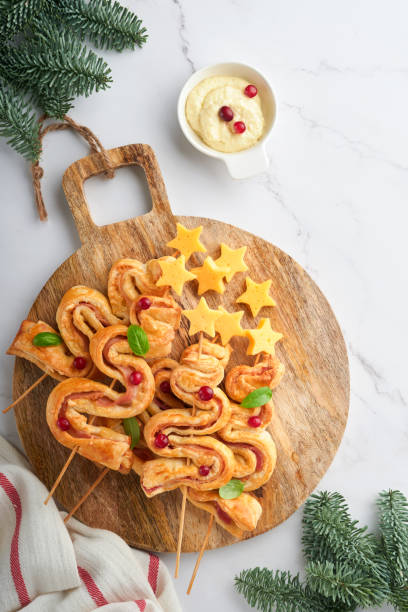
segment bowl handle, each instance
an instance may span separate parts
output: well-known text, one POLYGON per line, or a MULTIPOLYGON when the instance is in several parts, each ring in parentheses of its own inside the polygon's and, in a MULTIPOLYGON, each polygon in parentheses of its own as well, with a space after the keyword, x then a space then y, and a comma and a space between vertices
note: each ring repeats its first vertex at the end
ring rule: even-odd
POLYGON ((230 155, 223 158, 230 174, 235 179, 242 179, 251 177, 267 170, 269 165, 269 160, 265 149, 265 145, 259 145, 246 151, 230 155))

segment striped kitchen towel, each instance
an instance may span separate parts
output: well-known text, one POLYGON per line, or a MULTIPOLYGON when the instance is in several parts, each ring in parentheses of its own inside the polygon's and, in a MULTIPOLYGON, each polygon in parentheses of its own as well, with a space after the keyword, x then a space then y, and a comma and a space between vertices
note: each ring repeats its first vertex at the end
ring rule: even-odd
POLYGON ((9 612, 24 609, 30 612, 86 612, 100 608, 105 611, 120 612, 177 612, 181 610, 169 573, 157 556, 130 548, 120 537, 108 531, 90 528, 72 518, 66 528, 63 522, 64 513, 60 513, 52 500, 44 507, 47 490, 31 471, 27 461, 0 435, 0 612, 9 612))

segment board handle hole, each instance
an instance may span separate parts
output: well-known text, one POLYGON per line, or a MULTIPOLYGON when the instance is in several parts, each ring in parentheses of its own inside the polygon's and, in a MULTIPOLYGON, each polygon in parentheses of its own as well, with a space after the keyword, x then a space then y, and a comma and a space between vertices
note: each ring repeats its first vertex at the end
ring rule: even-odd
POLYGON ((107 179, 100 175, 92 176, 84 182, 84 190, 90 214, 94 223, 99 226, 115 223, 145 214, 152 210, 152 201, 144 170, 138 166, 116 168, 114 179, 107 179))

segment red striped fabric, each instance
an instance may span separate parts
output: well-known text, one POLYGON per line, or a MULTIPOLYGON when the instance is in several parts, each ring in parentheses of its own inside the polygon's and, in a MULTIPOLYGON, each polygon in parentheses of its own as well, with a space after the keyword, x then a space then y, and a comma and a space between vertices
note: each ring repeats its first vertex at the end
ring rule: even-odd
POLYGON ((144 612, 144 611, 146 607, 146 601, 144 600, 137 600, 134 602, 138 605, 140 612, 144 612))
POLYGON ((159 567, 159 558, 155 555, 149 553, 150 559, 149 558, 148 580, 150 585, 155 595, 156 594, 157 588, 158 575, 159 567))
POLYGON ((20 496, 14 486, 3 473, 0 473, 0 485, 5 492, 14 508, 16 517, 16 524, 11 543, 10 556, 10 568, 14 584, 22 608, 31 602, 27 590, 21 570, 19 552, 19 537, 22 515, 22 508, 20 496))
POLYGON ((99 588, 94 581, 92 577, 87 570, 79 566, 78 565, 78 572, 81 579, 85 585, 87 589, 89 594, 98 608, 109 603, 105 598, 99 588))

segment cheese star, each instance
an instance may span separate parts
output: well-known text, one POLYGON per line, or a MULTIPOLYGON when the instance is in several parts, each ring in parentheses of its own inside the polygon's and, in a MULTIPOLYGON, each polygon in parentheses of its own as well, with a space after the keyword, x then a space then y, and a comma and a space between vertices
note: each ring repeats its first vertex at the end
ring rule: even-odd
POLYGON ((244 303, 248 304, 252 312, 253 317, 256 317, 263 306, 275 306, 276 303, 269 294, 272 280, 268 280, 262 283, 255 283, 250 277, 246 277, 246 291, 240 296, 236 300, 237 303, 244 303))
POLYGON ((169 242, 166 245, 179 251, 186 259, 187 262, 193 252, 206 252, 206 249, 199 239, 203 226, 197 227, 191 230, 189 230, 179 223, 177 223, 177 236, 169 242))
POLYGON ((243 311, 233 312, 230 313, 221 306, 217 309, 223 314, 215 321, 215 331, 219 333, 221 341, 224 346, 228 343, 233 336, 244 336, 244 331, 241 326, 240 322, 244 313, 243 311))
POLYGON ((221 312, 209 308, 205 298, 202 297, 194 310, 184 310, 183 313, 190 321, 190 325, 189 334, 192 335, 198 332, 203 332, 214 338, 215 334, 215 321, 222 316, 221 312))
POLYGON ((225 287, 223 280, 224 276, 228 273, 228 269, 225 267, 219 267, 212 258, 208 256, 201 267, 194 268, 190 271, 195 274, 199 284, 197 294, 201 295, 207 291, 213 290, 220 294, 224 293, 225 287))
POLYGON ((178 295, 182 294, 184 283, 188 281, 196 278, 194 274, 185 268, 185 258, 183 254, 176 259, 172 257, 165 260, 158 260, 158 263, 162 271, 162 275, 156 283, 156 286, 171 286, 178 295))
POLYGON ((257 329, 245 330, 245 334, 249 340, 249 345, 247 351, 247 355, 253 355, 264 352, 275 356, 275 344, 284 337, 282 334, 274 331, 271 327, 270 319, 262 318, 259 323, 257 329))
POLYGON ((228 273, 226 275, 226 281, 230 282, 235 273, 239 272, 243 272, 249 270, 244 261, 244 257, 246 252, 246 246, 237 249, 233 249, 222 243, 221 243, 221 254, 219 258, 214 261, 220 267, 225 267, 228 269, 228 273))

